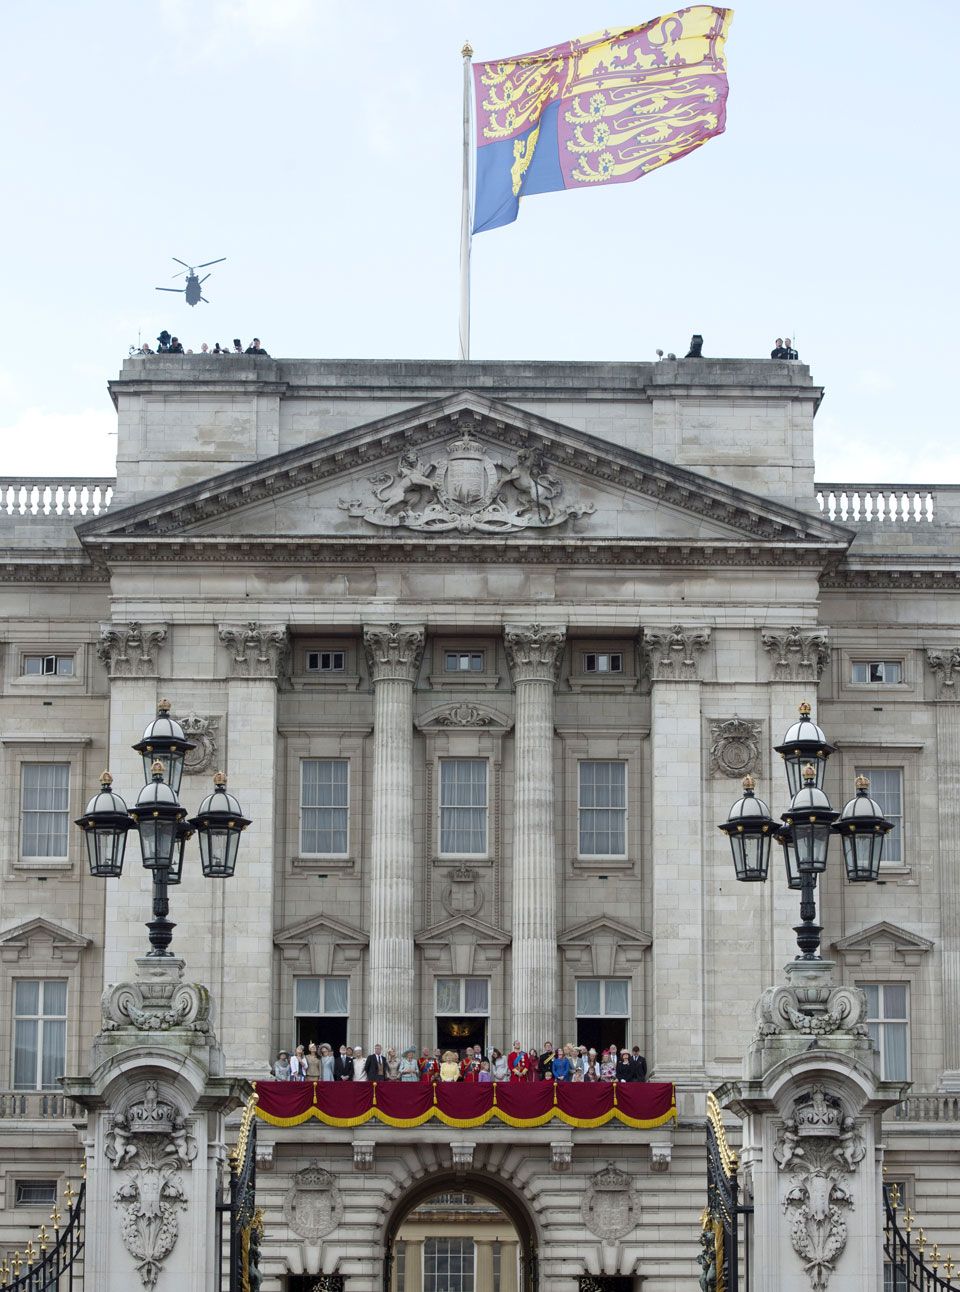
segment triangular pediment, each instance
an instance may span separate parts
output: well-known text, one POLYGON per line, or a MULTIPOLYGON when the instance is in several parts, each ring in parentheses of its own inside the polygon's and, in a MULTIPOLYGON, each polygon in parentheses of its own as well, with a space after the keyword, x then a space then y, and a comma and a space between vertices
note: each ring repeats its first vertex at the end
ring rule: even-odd
POLYGON ((60 960, 75 964, 81 952, 92 943, 90 939, 44 917, 38 916, 22 922, 0 932, 0 961, 13 963, 29 959, 43 959, 60 960))
POLYGON ((558 945, 563 946, 586 941, 593 938, 602 937, 612 938, 623 944, 635 944, 645 948, 650 946, 652 942, 651 936, 633 925, 606 915, 599 915, 565 930, 558 936, 558 945))
POLYGON ((853 535, 842 527, 551 420, 470 392, 463 392, 364 425, 87 522, 77 530, 88 549, 122 550, 126 557, 158 543, 182 554, 222 542, 232 548, 241 544, 288 544, 288 555, 310 540, 336 543, 346 556, 351 545, 374 542, 440 546, 446 540, 483 544, 584 543, 736 544, 823 545, 844 551, 853 535))
POLYGON ((281 948, 306 946, 311 940, 318 937, 331 938, 343 944, 353 943, 364 946, 368 944, 368 935, 361 930, 343 921, 337 920, 325 914, 319 914, 286 927, 274 934, 274 944, 281 948))
POLYGON ((880 921, 864 929, 848 935, 834 942, 833 949, 845 962, 852 965, 875 964, 884 961, 903 964, 917 964, 922 956, 932 950, 934 943, 926 938, 887 921, 880 921))
POLYGON ((447 944, 453 940, 472 940, 478 943, 505 946, 511 943, 510 935, 498 930, 475 917, 458 915, 421 931, 415 938, 416 945, 423 946, 435 943, 447 944))

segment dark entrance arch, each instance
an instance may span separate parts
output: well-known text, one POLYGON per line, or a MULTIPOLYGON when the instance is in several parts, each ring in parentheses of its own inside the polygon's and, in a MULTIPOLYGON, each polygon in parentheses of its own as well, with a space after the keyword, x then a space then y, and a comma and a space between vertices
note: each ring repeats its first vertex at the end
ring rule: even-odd
POLYGON ((521 1259, 520 1266, 519 1292, 539 1292, 538 1245, 535 1223, 526 1205, 510 1187, 495 1177, 482 1172, 437 1171, 432 1173, 405 1191, 396 1204, 386 1223, 384 1242, 383 1292, 390 1292, 396 1234, 410 1214, 434 1195, 445 1192, 469 1192, 480 1196, 497 1206, 511 1221, 519 1239, 521 1259))

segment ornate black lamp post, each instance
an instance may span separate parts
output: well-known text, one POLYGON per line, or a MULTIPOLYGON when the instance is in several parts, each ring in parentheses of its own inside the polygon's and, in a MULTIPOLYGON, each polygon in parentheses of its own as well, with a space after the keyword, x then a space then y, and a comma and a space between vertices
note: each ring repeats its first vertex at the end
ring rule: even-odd
POLYGON ((111 773, 103 772, 100 791, 91 798, 82 817, 75 822, 85 834, 91 875, 116 878, 122 874, 127 832, 135 828, 139 834, 143 866, 151 872, 153 882, 152 917, 148 924, 151 957, 169 957, 174 925, 169 919, 168 887, 180 884, 186 843, 196 833, 199 837, 203 875, 213 878, 233 877, 241 832, 250 824, 235 797, 226 792, 226 777, 220 772, 214 777, 215 789, 202 803, 197 816, 190 821, 177 796, 186 753, 193 748, 179 724, 169 717, 169 701, 159 702, 157 718, 148 726, 141 741, 132 747, 143 756, 145 784, 131 810, 113 789, 111 773))
POLYGON ((800 720, 789 729, 782 744, 774 748, 782 755, 792 800, 779 829, 765 803, 754 795, 755 781, 749 776, 743 779, 744 796, 731 807, 727 820, 718 826, 730 839, 737 880, 744 882, 763 882, 767 878, 771 840, 776 839, 783 851, 788 887, 800 892, 800 924, 795 929, 799 951, 798 960, 820 961, 821 926, 817 924, 816 888, 818 876, 826 870, 831 834, 840 834, 848 882, 872 882, 878 878, 884 838, 894 826, 868 794, 869 783, 863 776, 856 779, 857 794, 837 814, 822 787, 828 758, 834 751, 820 728, 811 721, 809 703, 800 705, 800 720))

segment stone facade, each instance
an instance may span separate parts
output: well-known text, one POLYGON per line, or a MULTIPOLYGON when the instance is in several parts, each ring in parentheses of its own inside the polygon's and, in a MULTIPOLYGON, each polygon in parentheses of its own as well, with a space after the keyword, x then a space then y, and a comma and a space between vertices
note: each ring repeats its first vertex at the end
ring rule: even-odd
POLYGON ((678 1083, 679 1123, 656 1131, 478 1128, 263 1130, 266 1292, 285 1292, 288 1275, 344 1274, 348 1292, 379 1290, 391 1236, 427 1186, 488 1188, 539 1257, 540 1280, 574 1292, 579 1275, 641 1275, 645 1292, 678 1292, 696 1277, 705 1092, 737 1076, 753 1029, 753 1004, 791 956, 797 903, 781 882, 738 887, 719 831, 747 766, 777 814, 787 805, 775 744, 806 698, 836 746, 826 786, 836 807, 852 794, 855 771, 866 767, 900 807, 899 847, 876 886, 847 887, 836 854, 821 889, 826 945, 844 983, 906 989, 903 1021, 911 1095, 883 1124, 888 1166, 940 1247, 960 1244, 955 1160, 960 1141, 960 632, 958 488, 882 490, 814 484, 812 423, 822 393, 800 363, 716 361, 650 364, 350 363, 171 357, 129 360, 110 388, 118 413, 118 478, 110 507, 96 514, 27 481, 2 491, 0 586, 0 1252, 12 1251, 46 1216, 18 1185, 79 1177, 80 1149, 70 1103, 44 1084, 33 1024, 64 1034, 66 1071, 85 1071, 105 985, 127 981, 145 944, 150 887, 133 842, 122 880, 91 879, 76 829, 38 856, 37 766, 61 816, 78 817, 104 765, 129 803, 141 782, 133 745, 165 695, 203 752, 186 770, 180 799, 193 811, 220 765, 249 817, 234 881, 205 881, 193 852, 172 898, 175 949, 211 993, 228 1076, 265 1076, 271 1054, 297 1039, 297 980, 337 980, 325 1021, 361 1044, 435 1044, 439 1006, 460 979, 460 1015, 502 1048, 597 1033, 641 1045, 654 1077, 678 1083), (316 1162, 336 1180, 340 1221, 321 1237, 298 1236, 287 1214, 296 1176, 316 1162), (26 982, 66 983, 66 1018, 32 1015, 26 982), (600 821, 591 776, 623 788, 625 807, 600 821), (466 1013, 464 980, 484 980, 488 1015, 466 1013))

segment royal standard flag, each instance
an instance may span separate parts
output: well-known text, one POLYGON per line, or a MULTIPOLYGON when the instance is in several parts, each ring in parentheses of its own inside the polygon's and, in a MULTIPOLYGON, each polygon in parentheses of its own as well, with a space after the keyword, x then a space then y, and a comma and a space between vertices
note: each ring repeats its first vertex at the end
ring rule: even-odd
POLYGON ((520 198, 531 194, 628 182, 683 156, 724 131, 727 84, 723 50, 733 11, 699 4, 636 26, 608 31, 506 60, 474 64, 477 152, 474 233, 496 228, 516 220, 520 198))

